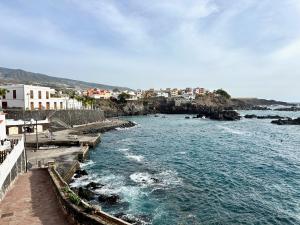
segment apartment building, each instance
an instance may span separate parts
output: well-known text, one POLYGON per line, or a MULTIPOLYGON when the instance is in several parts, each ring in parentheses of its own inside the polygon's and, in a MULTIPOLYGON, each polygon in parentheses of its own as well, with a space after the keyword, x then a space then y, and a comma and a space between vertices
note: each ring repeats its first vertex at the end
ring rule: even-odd
MULTIPOLYGON (((7 91, 6 95, 1 97, 0 103, 3 109, 12 108, 21 108, 27 110, 40 110, 61 109, 67 109, 71 103, 72 104, 75 105, 74 102, 70 101, 68 97, 51 97, 51 95, 55 94, 55 90, 48 87, 38 86, 19 84, 11 85, 0 86, 0 88, 6 89, 7 91)), ((76 104, 76 107, 80 107, 80 104, 76 104)))

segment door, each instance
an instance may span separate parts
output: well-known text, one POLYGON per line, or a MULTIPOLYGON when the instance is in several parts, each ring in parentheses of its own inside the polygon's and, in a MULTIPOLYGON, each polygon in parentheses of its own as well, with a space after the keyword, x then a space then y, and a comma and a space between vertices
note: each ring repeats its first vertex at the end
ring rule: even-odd
POLYGON ((31 102, 30 105, 30 109, 33 110, 34 110, 34 102, 31 102))
POLYGON ((2 107, 3 109, 7 109, 8 107, 7 102, 2 102, 2 107))

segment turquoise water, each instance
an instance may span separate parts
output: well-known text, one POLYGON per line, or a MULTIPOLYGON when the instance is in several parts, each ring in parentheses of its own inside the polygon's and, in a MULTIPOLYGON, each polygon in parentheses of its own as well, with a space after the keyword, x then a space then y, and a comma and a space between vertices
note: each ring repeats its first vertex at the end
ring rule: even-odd
MULTIPOLYGON (((279 126, 271 124, 269 120, 245 119, 235 122, 222 122, 203 119, 184 119, 184 115, 166 115, 166 118, 149 116, 131 117, 126 118, 139 124, 134 128, 108 132, 103 135, 102 142, 97 148, 90 153, 90 160, 82 166, 89 172, 89 179, 106 185, 96 192, 103 193, 118 193, 121 197, 121 202, 115 205, 102 205, 102 209, 113 214, 121 212, 133 217, 140 218, 142 221, 157 225, 190 224, 300 224, 300 126, 279 126)), ((300 114, 288 112, 248 112, 240 113, 271 114, 278 114, 292 116, 300 116, 300 114)), ((87 181, 81 180, 82 184, 87 181)))

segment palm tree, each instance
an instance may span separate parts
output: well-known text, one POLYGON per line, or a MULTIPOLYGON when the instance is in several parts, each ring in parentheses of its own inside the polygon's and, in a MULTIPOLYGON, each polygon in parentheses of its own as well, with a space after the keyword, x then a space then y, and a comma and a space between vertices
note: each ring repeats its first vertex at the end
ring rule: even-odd
POLYGON ((9 94, 9 90, 8 90, 4 88, 0 88, 0 96, 3 98, 8 92, 9 94))

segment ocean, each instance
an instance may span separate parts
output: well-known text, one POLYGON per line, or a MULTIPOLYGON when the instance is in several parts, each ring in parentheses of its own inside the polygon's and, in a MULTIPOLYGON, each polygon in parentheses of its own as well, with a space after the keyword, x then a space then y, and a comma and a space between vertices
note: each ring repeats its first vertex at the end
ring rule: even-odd
MULTIPOLYGON (((91 181, 100 182, 104 186, 95 191, 100 194, 116 194, 120 196, 120 201, 116 204, 101 204, 96 201, 91 202, 100 205, 103 210, 114 215, 124 215, 128 218, 139 220, 141 224, 167 225, 220 224, 300 224, 300 126, 280 126, 269 123, 272 120, 243 119, 234 122, 214 121, 206 119, 184 119, 185 115, 161 115, 157 117, 151 116, 126 117, 126 119, 136 122, 137 126, 127 129, 121 129, 103 134, 101 143, 94 149, 90 151, 90 159, 81 166, 90 174, 77 180, 73 185, 85 185, 91 181)), ((253 113, 259 115, 273 114, 295 117, 300 116, 300 112, 250 111, 240 111, 241 115, 253 113)))

